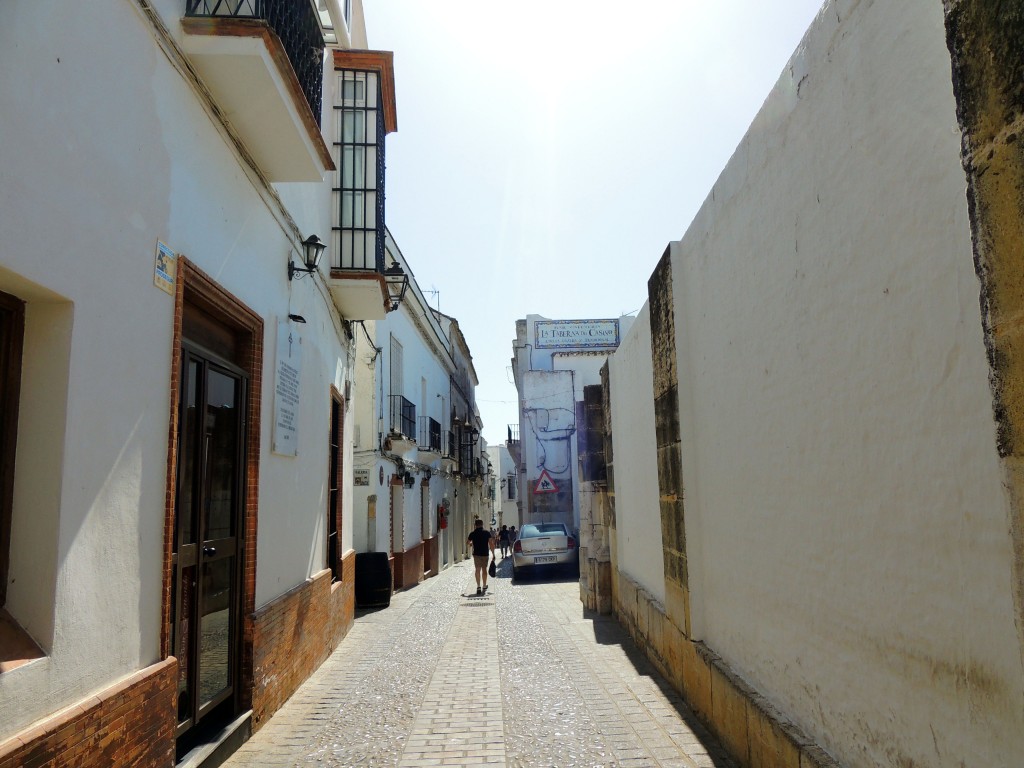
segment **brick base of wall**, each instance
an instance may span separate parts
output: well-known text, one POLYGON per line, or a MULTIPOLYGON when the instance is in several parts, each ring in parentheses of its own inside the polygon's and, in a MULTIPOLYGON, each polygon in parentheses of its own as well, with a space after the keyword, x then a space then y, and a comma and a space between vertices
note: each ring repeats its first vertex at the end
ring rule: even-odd
POLYGON ((619 572, 616 577, 614 614, 651 661, 681 694, 705 726, 716 735, 735 760, 742 766, 772 766, 776 768, 839 768, 839 764, 763 697, 732 671, 728 664, 703 644, 689 640, 667 616, 664 607, 639 584, 619 572))
POLYGON ((394 589, 398 590, 414 586, 424 578, 424 541, 401 553, 394 553, 394 568, 393 573, 394 589))
POLYGON ((354 622, 355 602, 354 594, 355 570, 355 553, 354 550, 343 557, 342 566, 342 580, 331 584, 331 614, 330 647, 332 652, 352 628, 354 622))
POLYGON ((170 658, 138 672, 127 679, 77 704, 0 744, 0 768, 31 768, 73 766, 86 768, 116 766, 173 766, 175 757, 175 741, 177 660, 170 658))
POLYGON ((254 733, 278 710, 297 689, 323 662, 352 626, 354 615, 354 553, 349 552, 343 559, 342 579, 332 585, 330 570, 321 571, 304 583, 257 611, 253 618, 253 659, 252 724, 254 733))

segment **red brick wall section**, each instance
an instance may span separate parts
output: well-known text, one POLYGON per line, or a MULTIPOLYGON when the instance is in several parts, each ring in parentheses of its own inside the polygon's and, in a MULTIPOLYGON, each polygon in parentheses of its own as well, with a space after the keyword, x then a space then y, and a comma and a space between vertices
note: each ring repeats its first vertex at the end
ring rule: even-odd
POLYGON ((395 566, 394 585, 396 590, 414 586, 422 580, 424 575, 423 566, 423 542, 402 553, 395 553, 395 566))
POLYGON ((354 611, 355 551, 350 551, 342 558, 342 576, 341 580, 331 584, 331 595, 330 618, 331 623, 330 638, 330 646, 333 651, 351 628, 354 620, 354 611))
MULTIPOLYGON (((339 622, 343 627, 346 622, 334 615, 335 598, 329 569, 325 569, 307 581, 261 609, 253 617, 253 686, 252 693, 253 731, 257 730, 271 717, 326 658, 336 643, 335 637, 339 622)), ((338 599, 344 607, 346 592, 351 591, 354 572, 348 586, 339 587, 338 599)), ((354 557, 345 558, 346 565, 350 559, 354 566, 354 557)))
POLYGON ((0 768, 55 768, 72 765, 77 768, 144 767, 171 768, 175 759, 175 685, 177 678, 177 660, 168 658, 95 695, 0 744, 0 768))

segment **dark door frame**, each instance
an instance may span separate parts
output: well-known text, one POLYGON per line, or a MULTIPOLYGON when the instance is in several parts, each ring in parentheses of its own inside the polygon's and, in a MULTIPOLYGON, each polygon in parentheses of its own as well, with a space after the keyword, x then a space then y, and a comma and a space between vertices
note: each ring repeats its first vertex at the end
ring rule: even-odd
MULTIPOLYGON (((188 525, 192 540, 184 543, 179 540, 172 556, 174 571, 172 586, 172 650, 180 661, 187 657, 191 663, 187 668, 191 686, 187 722, 177 721, 177 734, 179 738, 200 725, 202 721, 229 698, 237 701, 241 682, 242 618, 240 613, 242 574, 241 528, 244 521, 245 490, 244 471, 248 377, 244 371, 210 351, 182 338, 182 395, 187 395, 191 386, 195 386, 196 415, 190 446, 182 446, 183 435, 179 436, 178 456, 192 452, 194 473, 189 479, 181 476, 184 465, 179 462, 179 477, 176 490, 176 509, 184 507, 186 494, 193 496, 188 506, 188 525), (234 500, 229 535, 212 536, 206 525, 208 521, 203 502, 209 503, 211 452, 208 418, 209 386, 213 373, 236 383, 234 396, 239 412, 232 458, 234 473, 232 495, 234 500), (229 587, 224 607, 227 611, 229 660, 226 686, 204 703, 201 681, 203 607, 213 594, 208 595, 204 567, 233 558, 233 567, 228 575, 229 587), (187 603, 181 585, 185 568, 194 568, 187 603), (182 648, 183 638, 174 625, 184 620, 190 631, 185 638, 189 647, 182 648), (192 363, 196 363, 197 380, 191 383, 188 369, 192 363)), ((175 523, 178 535, 184 531, 182 515, 176 512, 175 523)), ((183 396, 181 418, 185 418, 187 407, 183 396)))
POLYGON ((183 324, 186 304, 214 321, 219 329, 233 340, 235 351, 230 362, 248 377, 242 476, 244 496, 236 534, 238 540, 238 591, 240 632, 237 674, 233 708, 236 713, 251 709, 253 688, 253 617, 255 609, 256 538, 257 531, 260 448, 260 430, 264 324, 262 318, 183 256, 178 256, 172 346, 165 507, 161 658, 173 656, 171 627, 174 566, 175 509, 179 451, 178 440, 183 389, 182 368, 184 355, 183 324))

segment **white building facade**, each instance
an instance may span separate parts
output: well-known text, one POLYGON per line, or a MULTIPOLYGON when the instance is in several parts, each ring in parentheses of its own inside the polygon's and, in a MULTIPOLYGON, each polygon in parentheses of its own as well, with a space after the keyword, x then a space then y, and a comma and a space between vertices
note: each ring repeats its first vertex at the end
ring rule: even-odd
POLYGON ((491 481, 492 512, 491 517, 498 529, 504 525, 519 528, 521 524, 519 506, 518 467, 507 445, 501 444, 493 446, 488 446, 487 450, 492 474, 491 481))
POLYGON ((355 522, 354 545, 358 552, 389 552, 392 564, 394 589, 406 588, 452 564, 464 555, 463 542, 471 520, 479 513, 479 485, 485 481, 480 463, 470 460, 481 451, 481 425, 475 405, 476 374, 458 324, 429 306, 401 250, 388 232, 386 246, 389 260, 399 264, 411 277, 408 290, 397 311, 376 322, 366 322, 356 339, 358 410, 356 421, 354 512, 355 522))
POLYGON ((520 421, 518 450, 520 511, 522 522, 563 522, 576 532, 580 527, 580 495, 578 434, 582 415, 584 386, 600 383, 599 371, 610 353, 616 349, 623 333, 632 325, 633 318, 626 316, 615 319, 554 320, 530 314, 526 319, 517 321, 513 350, 512 367, 519 398, 520 421))
POLYGON ((382 252, 383 138, 397 127, 390 53, 368 51, 360 3, 297 3, 233 4, 233 16, 199 0, 113 0, 92 5, 72 23, 56 23, 54 5, 15 1, 0 6, 0 108, 4 150, 0 163, 0 478, 0 654, 0 765, 47 758, 57 765, 170 765, 225 731, 242 735, 264 723, 346 632, 353 617, 352 442, 353 320, 385 316, 388 296, 382 252), (311 234, 328 246, 319 264, 305 255, 311 234))

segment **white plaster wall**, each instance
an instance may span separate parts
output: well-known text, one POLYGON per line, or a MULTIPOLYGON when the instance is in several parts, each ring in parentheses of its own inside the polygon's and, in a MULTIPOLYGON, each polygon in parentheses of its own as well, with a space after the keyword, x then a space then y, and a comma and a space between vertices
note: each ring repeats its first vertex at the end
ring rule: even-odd
MULTIPOLYGON (((398 389, 416 408, 417 439, 421 417, 426 416, 436 420, 445 432, 450 424, 451 395, 449 377, 453 364, 444 330, 427 307, 408 262, 389 233, 387 243, 390 257, 399 261, 411 277, 409 289, 400 308, 379 321, 365 323, 367 334, 357 327, 355 377, 360 399, 356 407, 360 434, 357 466, 371 468, 370 485, 354 487, 353 542, 358 552, 370 549, 368 510, 367 501, 371 494, 377 494, 376 523, 376 547, 380 551, 388 546, 390 528, 391 491, 388 486, 396 465, 390 457, 381 457, 380 414, 384 414, 383 431, 387 432, 390 425, 391 359, 391 337, 397 339, 403 348, 402 381, 398 389), (378 359, 371 363, 374 345, 381 349, 378 359), (378 471, 383 466, 385 473, 384 486, 380 484, 378 471)), ((412 447, 397 454, 392 450, 387 453, 403 460, 416 477, 416 486, 403 490, 403 542, 406 549, 438 533, 436 509, 445 497, 452 498, 450 483, 439 472, 442 461, 412 447), (425 528, 420 483, 428 468, 430 475, 425 528)))
POLYGON ((615 353, 609 359, 609 383, 612 399, 611 426, 613 442, 613 459, 618 569, 646 588, 657 600, 663 602, 665 597, 664 566, 661 550, 661 522, 656 450, 650 317, 646 303, 615 353))
MULTIPOLYGON (((288 284, 284 267, 296 244, 266 193, 260 193, 190 86, 171 65, 133 4, 119 0, 97 1, 71 25, 52 23, 61 14, 55 3, 15 0, 0 5, 0 70, 11 75, 0 79, 0 144, 9 149, 0 155, 0 289, 29 299, 27 341, 35 347, 43 331, 62 333, 48 359, 27 353, 26 374, 51 371, 53 389, 26 393, 18 441, 28 458, 44 452, 48 470, 19 466, 15 520, 24 520, 24 505, 43 500, 43 517, 55 525, 16 532, 14 576, 22 572, 39 581, 18 580, 10 596, 11 611, 30 626, 49 655, 44 659, 0 676, 0 739, 158 659, 173 299, 152 285, 156 239, 183 253, 265 319, 261 440, 260 501, 256 602, 261 605, 323 568, 327 433, 331 385, 347 375, 347 352, 335 326, 324 287, 316 278, 288 284), (291 311, 305 316, 298 459, 271 454, 275 324, 291 311), (45 492, 29 486, 52 470, 45 492), (31 563, 23 543, 40 552, 31 563), (34 322, 49 313, 54 324, 34 322)), ((316 211, 291 211, 303 232, 329 231, 316 211)), ((172 26, 182 11, 179 4, 162 3, 172 26)), ((350 523, 346 521, 342 541, 351 541, 350 523)))
POLYGON ((525 414, 520 429, 522 455, 526 478, 526 490, 524 522, 555 519, 546 512, 537 512, 545 506, 537 503, 538 494, 534 492, 542 472, 546 470, 560 493, 570 489, 570 499, 563 498, 550 510, 565 518, 560 520, 571 526, 578 518, 575 482, 576 470, 574 464, 576 435, 575 431, 565 439, 555 439, 549 435, 557 435, 571 424, 576 428, 573 371, 553 371, 549 369, 526 371, 521 380, 520 399, 525 409, 548 410, 552 412, 552 424, 557 424, 561 430, 552 429, 549 433, 535 431, 530 415, 525 414), (539 514, 542 518, 533 517, 539 514))
MULTIPOLYGON (((580 347, 559 347, 535 349, 536 323, 551 320, 539 315, 527 315, 526 319, 517 322, 517 337, 514 343, 514 366, 520 406, 520 434, 524 464, 527 468, 523 480, 525 497, 523 504, 524 518, 529 519, 531 512, 530 492, 536 485, 539 474, 539 453, 529 419, 524 409, 543 407, 564 407, 576 414, 576 403, 583 401, 583 386, 600 383, 600 370, 612 349, 596 349, 580 347), (555 392, 549 392, 550 386, 539 384, 546 378, 542 372, 553 371, 572 373, 571 400, 555 392)), ((580 525, 580 506, 581 492, 578 468, 578 433, 574 433, 568 441, 570 470, 559 482, 572 484, 572 527, 578 531, 580 525)), ((624 315, 618 318, 620 341, 624 338, 634 321, 633 317, 624 315)), ((559 381, 552 376, 551 382, 559 381)))
MULTIPOLYGON (((1011 765, 1024 753, 1024 678, 1012 611, 1011 554, 980 320, 942 5, 930 0, 895 3, 831 2, 823 9, 686 234, 672 253, 694 633, 848 766, 1011 765)), ((616 486, 620 541, 631 505, 616 419, 616 486)), ((623 350, 613 360, 613 392, 625 392, 623 350)))
POLYGON ((499 518, 499 525, 520 526, 518 507, 518 488, 516 484, 517 468, 509 450, 503 443, 488 447, 488 455, 491 460, 495 481, 496 496, 493 507, 495 516, 499 518), (509 492, 508 486, 502 487, 502 481, 507 479, 512 473, 515 498, 510 500, 508 496, 509 492))

